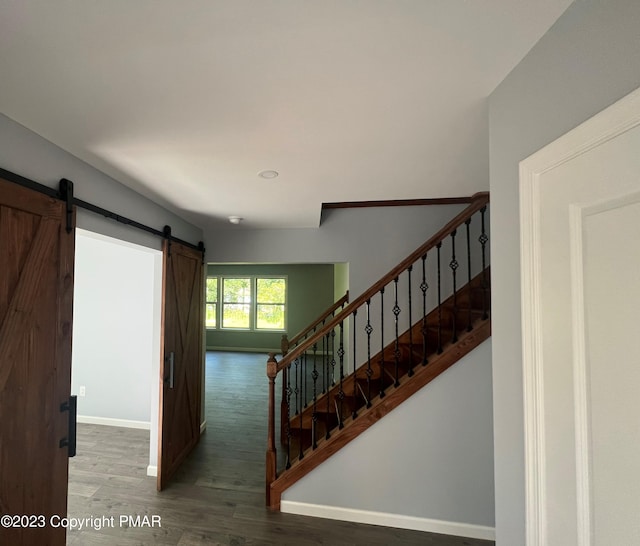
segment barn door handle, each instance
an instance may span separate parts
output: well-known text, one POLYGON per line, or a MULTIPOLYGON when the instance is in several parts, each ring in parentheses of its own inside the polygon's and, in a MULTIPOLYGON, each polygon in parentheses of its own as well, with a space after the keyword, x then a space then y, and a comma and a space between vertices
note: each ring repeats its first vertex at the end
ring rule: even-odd
POLYGON ((174 388, 174 380, 175 360, 175 356, 173 351, 169 355, 169 379, 168 377, 169 383, 169 388, 172 389, 174 388))
POLYGON ((69 401, 61 404, 60 408, 60 412, 69 411, 68 420, 68 436, 60 440, 59 445, 60 448, 64 447, 68 447, 68 457, 75 457, 76 453, 77 425, 77 395, 73 395, 69 397, 69 401))

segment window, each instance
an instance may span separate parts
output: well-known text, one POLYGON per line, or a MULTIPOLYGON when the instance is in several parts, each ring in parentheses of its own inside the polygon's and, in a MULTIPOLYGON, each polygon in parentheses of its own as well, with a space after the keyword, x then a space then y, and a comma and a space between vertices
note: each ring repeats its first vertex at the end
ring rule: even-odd
POLYGON ((206 326, 210 329, 277 330, 282 331, 286 329, 286 301, 287 281, 286 277, 267 277, 247 276, 245 277, 209 277, 207 281, 206 326))
POLYGON ((251 301, 251 278, 222 278, 222 290, 223 294, 222 311, 222 328, 232 328, 249 329, 251 325, 250 321, 251 301))
POLYGON ((215 329, 217 326, 217 313, 218 291, 218 278, 214 277, 207 278, 206 287, 206 316, 205 320, 206 328, 211 329, 215 329))
POLYGON ((285 330, 285 303, 286 283, 284 278, 256 278, 256 329, 285 330))

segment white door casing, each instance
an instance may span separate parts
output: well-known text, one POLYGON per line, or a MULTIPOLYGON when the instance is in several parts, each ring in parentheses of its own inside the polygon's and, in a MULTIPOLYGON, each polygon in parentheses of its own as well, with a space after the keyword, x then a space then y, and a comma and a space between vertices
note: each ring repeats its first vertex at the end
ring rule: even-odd
POLYGON ((527 545, 578 546, 625 544, 640 544, 640 528, 636 522, 640 506, 640 404, 636 386, 640 384, 640 363, 634 343, 634 320, 640 313, 640 92, 637 90, 520 163, 523 366, 524 386, 527 545))

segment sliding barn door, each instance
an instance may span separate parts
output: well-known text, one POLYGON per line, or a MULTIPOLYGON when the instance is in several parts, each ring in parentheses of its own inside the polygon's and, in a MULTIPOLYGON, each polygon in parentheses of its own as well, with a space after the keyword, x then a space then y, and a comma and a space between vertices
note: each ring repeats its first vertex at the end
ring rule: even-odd
POLYGON ((74 239, 74 232, 67 233, 65 207, 63 203, 12 183, 0 179, 0 518, 0 545, 65 545, 65 527, 55 527, 55 516, 66 517, 67 505, 68 455, 69 411, 63 404, 69 401, 71 382, 71 351, 74 239), (27 519, 8 516, 36 516, 27 519))
POLYGON ((163 281, 164 285, 163 318, 163 361, 161 365, 161 387, 160 400, 158 476, 157 484, 158 490, 162 490, 183 461, 199 441, 201 416, 201 396, 203 361, 204 302, 202 253, 174 242, 164 241, 164 264, 163 281))

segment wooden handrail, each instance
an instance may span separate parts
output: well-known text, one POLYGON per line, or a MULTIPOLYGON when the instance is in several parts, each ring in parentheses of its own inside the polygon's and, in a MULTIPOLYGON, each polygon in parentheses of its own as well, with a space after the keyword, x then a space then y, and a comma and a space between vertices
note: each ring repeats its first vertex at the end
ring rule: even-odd
POLYGON ((308 332, 312 330, 336 310, 344 304, 349 302, 349 293, 348 289, 344 295, 321 314, 305 328, 288 341, 288 347, 297 344, 299 340, 306 336, 308 332))
POLYGON ((319 341, 326 333, 330 331, 368 300, 407 269, 411 265, 451 234, 453 230, 461 226, 474 214, 479 211, 489 203, 489 192, 480 192, 473 195, 471 199, 471 204, 462 211, 431 237, 422 245, 362 294, 348 305, 321 328, 283 357, 277 364, 277 373, 284 369, 310 347, 319 341))

